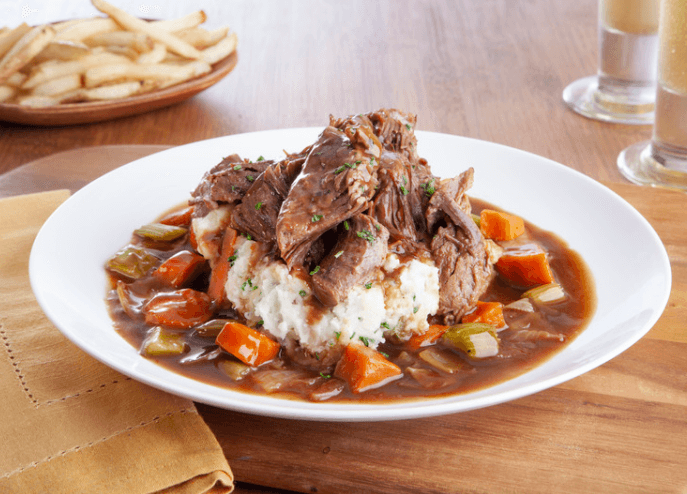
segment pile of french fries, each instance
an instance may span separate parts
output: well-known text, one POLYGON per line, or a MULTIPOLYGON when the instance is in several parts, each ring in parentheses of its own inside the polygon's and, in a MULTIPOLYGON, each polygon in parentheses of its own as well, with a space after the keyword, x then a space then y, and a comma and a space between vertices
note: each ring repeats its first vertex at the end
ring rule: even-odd
POLYGON ((154 21, 147 21, 134 16, 102 0, 91 0, 93 5, 107 16, 75 20, 33 27, 24 24, 12 29, 0 28, 0 103, 10 103, 35 107, 46 107, 60 104, 119 99, 168 87, 209 73, 213 65, 233 53, 237 44, 237 36, 226 27, 211 31, 199 26, 207 19, 204 11, 197 11, 177 19, 154 21))

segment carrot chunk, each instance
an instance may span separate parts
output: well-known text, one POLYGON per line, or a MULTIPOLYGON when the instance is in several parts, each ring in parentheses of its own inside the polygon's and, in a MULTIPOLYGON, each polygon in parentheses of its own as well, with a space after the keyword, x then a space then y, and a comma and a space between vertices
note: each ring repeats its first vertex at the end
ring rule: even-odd
POLYGON ((483 323, 488 324, 497 328, 500 328, 506 325, 503 313, 503 305, 498 302, 486 302, 478 301, 475 310, 467 314, 462 317, 462 323, 483 323))
POLYGON ((496 240, 511 240, 524 233, 525 229, 524 222, 522 218, 506 213, 488 209, 483 209, 480 214, 480 229, 485 238, 496 240))
POLYGON ((358 393, 381 386, 392 380, 402 377, 402 371, 397 365, 389 361, 380 353, 362 344, 352 342, 347 345, 343 355, 337 364, 334 374, 347 382, 352 392, 358 393))
POLYGON ((551 283, 555 280, 547 259, 546 253, 540 250, 525 249, 519 250, 506 251, 499 259, 496 264, 497 271, 512 285, 523 287, 529 287, 538 285, 551 283))
POLYGON ((223 328, 216 338, 216 343, 226 351, 233 355, 246 364, 253 366, 259 366, 275 358, 280 350, 280 345, 268 337, 257 331, 242 324, 235 322, 228 322, 223 328))
POLYGON ((194 209, 193 206, 189 206, 189 207, 172 212, 163 217, 159 222, 163 224, 174 226, 184 226, 186 227, 190 225, 194 209))
POLYGON ((444 333, 448 328, 448 326, 442 325, 430 325, 428 330, 422 334, 413 334, 405 344, 408 349, 416 350, 422 347, 429 346, 435 343, 444 333))
POLYGON ((212 270, 209 283, 208 294, 215 303, 220 304, 225 300, 225 286, 227 279, 229 270, 233 262, 232 258, 234 250, 234 246, 237 236, 237 231, 231 228, 227 228, 224 234, 222 244, 220 255, 212 270))
POLYGON ((198 254, 185 250, 179 252, 168 259, 164 262, 153 272, 153 276, 170 285, 177 288, 192 281, 199 273, 205 264, 205 259, 198 254))
POLYGON ((187 329, 208 321, 212 317, 211 300, 205 293, 186 288, 170 292, 159 293, 149 300, 143 309, 146 323, 150 325, 159 325, 176 328, 187 329))

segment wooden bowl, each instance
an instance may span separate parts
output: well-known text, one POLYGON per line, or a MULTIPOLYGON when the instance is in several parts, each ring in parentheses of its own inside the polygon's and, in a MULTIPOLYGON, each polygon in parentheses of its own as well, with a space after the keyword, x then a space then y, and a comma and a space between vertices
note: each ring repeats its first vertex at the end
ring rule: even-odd
POLYGON ((16 104, 0 104, 0 121, 4 121, 37 126, 61 126, 95 122, 139 114, 175 104, 189 98, 215 84, 233 70, 238 60, 236 50, 232 54, 213 65, 211 72, 203 76, 164 89, 117 100, 62 104, 49 107, 28 107, 16 104))

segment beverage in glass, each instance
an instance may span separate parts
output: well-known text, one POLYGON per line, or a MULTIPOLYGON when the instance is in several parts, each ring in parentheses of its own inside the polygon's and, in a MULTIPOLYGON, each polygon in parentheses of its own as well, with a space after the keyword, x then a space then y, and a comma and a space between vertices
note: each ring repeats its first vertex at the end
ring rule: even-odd
POLYGON ((687 190, 687 0, 661 0, 659 36, 659 48, 658 81, 656 95, 656 113, 652 141, 635 144, 622 152, 618 158, 619 169, 629 180, 641 184, 670 187, 687 190))
POLYGON ((597 75, 581 79, 569 85, 563 93, 564 100, 572 109, 588 117, 610 122, 638 124, 650 124, 653 120, 656 80, 658 37, 658 10, 659 0, 599 0, 598 25, 598 36, 599 58, 597 75))

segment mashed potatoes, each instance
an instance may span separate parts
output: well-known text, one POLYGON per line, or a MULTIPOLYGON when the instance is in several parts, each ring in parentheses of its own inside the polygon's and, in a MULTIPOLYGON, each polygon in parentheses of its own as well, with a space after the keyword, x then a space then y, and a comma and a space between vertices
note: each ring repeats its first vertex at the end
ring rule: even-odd
POLYGON ((313 303, 311 291, 307 282, 289 273, 284 262, 261 256, 258 244, 239 236, 235 246, 235 256, 226 285, 227 298, 251 324, 262 324, 265 329, 278 339, 293 338, 304 348, 314 353, 323 352, 334 346, 347 344, 351 340, 360 341, 375 349, 385 336, 394 334, 403 340, 415 333, 423 333, 428 328, 427 317, 438 309, 439 295, 438 270, 430 260, 402 263, 394 253, 388 255, 379 279, 353 288, 344 301, 329 310, 313 303))

